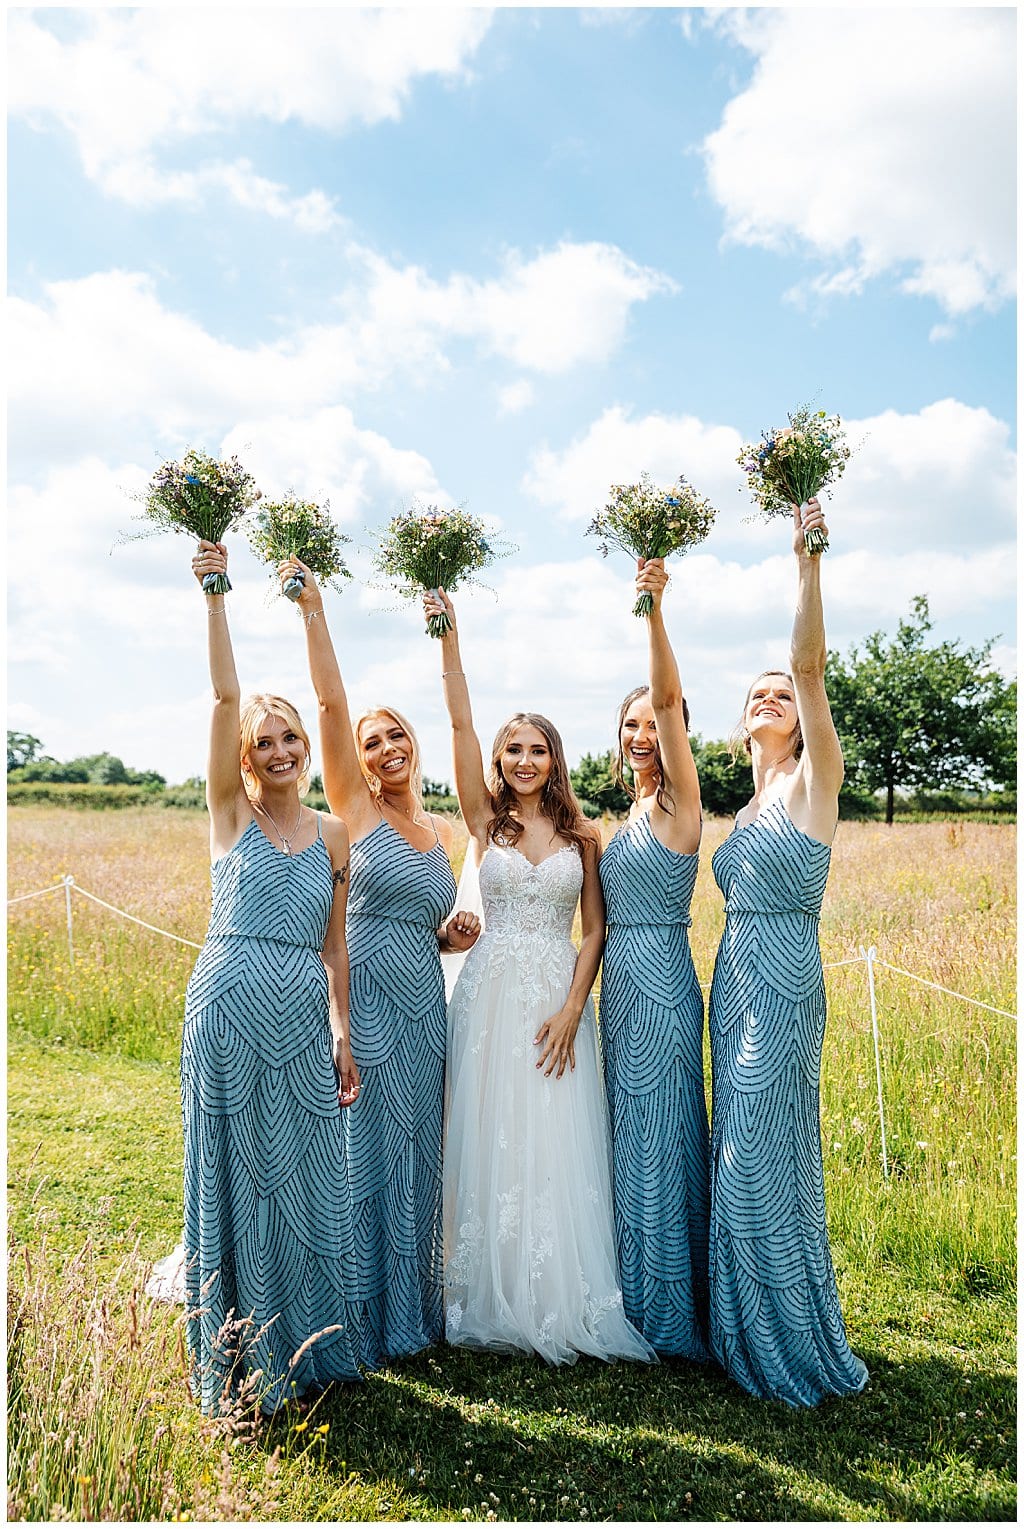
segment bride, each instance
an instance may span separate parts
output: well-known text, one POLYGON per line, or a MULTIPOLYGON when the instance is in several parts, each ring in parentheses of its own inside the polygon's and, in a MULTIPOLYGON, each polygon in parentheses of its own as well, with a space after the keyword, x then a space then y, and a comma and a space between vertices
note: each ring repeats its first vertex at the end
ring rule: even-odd
POLYGON ((582 816, 570 783, 561 741, 552 724, 538 714, 518 713, 500 729, 493 748, 489 785, 473 723, 453 606, 443 590, 424 598, 426 616, 447 614, 452 626, 441 639, 443 685, 453 731, 454 770, 459 804, 470 834, 466 863, 478 871, 485 930, 467 957, 449 1002, 444 1185, 446 1339, 453 1344, 492 1349, 535 1351, 551 1363, 572 1363, 581 1354, 655 1362, 655 1354, 624 1315, 613 1228, 609 1133, 591 992, 603 948, 604 908, 597 869, 601 838, 582 816), (578 952, 570 938, 577 903, 581 903, 582 941, 578 952))

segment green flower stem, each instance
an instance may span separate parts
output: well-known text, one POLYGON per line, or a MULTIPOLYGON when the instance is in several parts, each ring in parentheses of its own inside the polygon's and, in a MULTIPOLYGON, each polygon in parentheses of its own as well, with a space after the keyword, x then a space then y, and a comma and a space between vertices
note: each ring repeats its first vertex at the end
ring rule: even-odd
POLYGON ((822 529, 815 527, 805 532, 804 537, 807 556, 817 556, 828 550, 829 542, 826 534, 822 529))
POLYGON ((232 586, 226 574, 220 573, 211 573, 204 576, 202 583, 202 590, 206 595, 224 594, 231 590, 232 586))
POLYGON ((648 617, 653 613, 654 607, 653 597, 650 593, 645 591, 637 599, 633 609, 633 614, 638 617, 648 617))

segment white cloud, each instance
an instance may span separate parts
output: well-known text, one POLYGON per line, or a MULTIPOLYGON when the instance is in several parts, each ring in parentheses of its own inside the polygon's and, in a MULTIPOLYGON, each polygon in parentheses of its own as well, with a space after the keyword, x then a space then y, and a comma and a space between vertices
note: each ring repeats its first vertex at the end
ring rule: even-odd
POLYGON ((349 250, 356 274, 338 299, 339 321, 306 326, 274 342, 240 346, 217 338, 189 315, 163 307, 151 276, 118 270, 47 284, 42 301, 11 298, 8 308, 11 438, 24 456, 74 458, 106 447, 118 453, 199 436, 209 442, 239 420, 314 409, 398 375, 420 386, 452 366, 445 349, 462 340, 542 374, 605 361, 622 339, 631 305, 672 286, 658 273, 639 267, 614 246, 561 244, 528 260, 512 251, 497 277, 482 281, 457 273, 441 284, 417 267, 397 267, 356 246, 349 250))
POLYGON ((531 406, 534 401, 534 387, 527 379, 520 379, 510 384, 502 387, 498 391, 498 412, 501 416, 519 413, 531 406))
POLYGON ((676 284, 665 275, 636 263, 615 246, 599 243, 562 243, 527 260, 516 250, 507 251, 499 277, 481 280, 457 273, 442 284, 417 267, 396 267, 367 252, 368 287, 361 301, 367 327, 386 338, 396 332, 460 336, 477 341, 484 349, 526 369, 545 374, 561 374, 579 365, 603 362, 622 341, 631 305, 658 294, 676 292, 676 284))
POLYGON ((635 418, 622 406, 611 406, 562 452, 546 447, 535 452, 522 486, 539 502, 553 507, 565 520, 588 520, 606 501, 609 484, 635 481, 644 470, 657 481, 669 484, 683 473, 697 490, 718 506, 735 497, 737 483, 735 461, 743 440, 732 426, 706 424, 695 417, 653 414, 635 418))
POLYGON ((417 78, 433 75, 452 81, 468 78, 471 58, 488 30, 492 13, 485 8, 310 8, 160 7, 76 12, 72 24, 52 30, 44 12, 15 11, 9 24, 9 109, 38 127, 54 119, 74 138, 86 174, 110 194, 143 204, 159 200, 191 200, 209 187, 224 189, 243 204, 251 201, 276 217, 292 215, 304 229, 329 226, 334 216, 321 192, 293 199, 280 187, 259 178, 243 160, 196 173, 170 167, 162 158, 174 145, 261 119, 276 124, 293 121, 328 133, 399 117, 417 78))
POLYGON ((859 291, 866 280, 888 271, 900 276, 905 292, 932 298, 951 314, 996 307, 1014 292, 1015 19, 1011 8, 829 8, 810 7, 720 12, 715 21, 757 58, 751 81, 726 107, 721 124, 704 142, 710 189, 725 211, 727 237, 741 243, 813 252, 829 263, 825 274, 808 284, 818 296, 859 291))
POLYGON ((285 414, 239 422, 224 439, 221 449, 227 454, 238 454, 269 495, 276 496, 291 491, 319 502, 329 498, 333 517, 351 530, 369 518, 379 523, 416 498, 450 505, 453 501, 439 486, 431 463, 418 452, 397 448, 379 433, 357 427, 350 410, 338 404, 301 417, 285 414))
POLYGON ((318 189, 298 197, 290 195, 284 186, 259 175, 247 159, 207 164, 196 170, 159 171, 149 157, 126 157, 113 166, 105 178, 105 189, 138 207, 174 204, 196 208, 209 193, 222 192, 241 208, 293 223, 300 233, 322 233, 344 225, 331 198, 318 189))
MULTIPOLYGON (((835 543, 846 548, 856 545, 903 551, 969 547, 1013 540, 1016 502, 1016 461, 1007 424, 983 409, 945 398, 909 416, 891 410, 874 417, 844 422, 853 455, 832 496, 822 496, 835 543)), ((611 483, 635 481, 643 470, 665 484, 682 472, 720 511, 705 547, 748 558, 766 554, 789 534, 779 522, 750 521, 752 510, 736 460, 742 441, 733 426, 707 424, 691 416, 650 415, 635 419, 619 406, 607 410, 563 450, 544 448, 535 453, 524 481, 524 490, 568 520, 588 519, 604 503, 611 483)))

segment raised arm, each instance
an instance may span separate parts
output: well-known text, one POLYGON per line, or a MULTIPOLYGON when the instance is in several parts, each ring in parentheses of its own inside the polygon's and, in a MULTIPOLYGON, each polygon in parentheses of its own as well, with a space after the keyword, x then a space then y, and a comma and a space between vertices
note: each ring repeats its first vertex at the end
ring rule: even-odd
POLYGON ((451 624, 440 640, 443 692, 452 727, 453 763, 456 790, 463 818, 472 837, 482 843, 485 839, 487 824, 492 815, 491 796, 486 784, 482 752, 473 722, 467 681, 461 656, 457 624, 453 604, 443 590, 424 595, 424 609, 427 616, 446 613, 451 624))
POLYGON ((662 601, 668 578, 663 559, 640 560, 638 564, 637 591, 651 593, 654 607, 647 619, 649 648, 651 706, 654 712, 665 785, 671 798, 671 811, 666 811, 656 801, 651 810, 652 825, 657 822, 658 836, 667 847, 681 853, 694 853, 699 846, 701 830, 700 784, 689 741, 683 708, 683 695, 677 662, 664 624, 662 601))
POLYGON ((304 621, 310 676, 317 696, 324 788, 331 811, 345 819, 357 838, 362 832, 361 818, 373 809, 371 795, 361 768, 353 736, 348 701, 333 643, 327 626, 322 594, 311 571, 298 558, 292 557, 279 567, 282 579, 300 569, 305 577, 305 588, 296 602, 304 621))
MULTIPOLYGON (((244 829, 251 814, 240 775, 240 690, 229 632, 225 597, 222 593, 204 596, 207 614, 209 670, 213 693, 206 785, 206 798, 210 819, 211 858, 216 858, 230 850, 244 829)), ((202 540, 192 561, 192 569, 199 583, 210 572, 227 572, 227 548, 223 545, 202 540)))
POLYGON ((800 785, 815 836, 830 839, 836 822, 838 794, 844 775, 842 752, 829 706, 824 680, 827 653, 820 585, 821 557, 805 553, 804 531, 816 526, 827 530, 819 501, 811 499, 802 510, 795 505, 793 546, 798 568, 798 586, 790 658, 796 703, 804 745, 799 767, 800 785))
POLYGON ((568 995, 561 1009, 542 1025, 533 1042, 540 1050, 536 1066, 544 1069, 546 1077, 556 1070, 556 1077, 562 1078, 567 1063, 571 1071, 575 1066, 574 1041, 587 999, 595 981, 605 942, 605 906, 598 869, 601 850, 600 833, 592 826, 588 826, 588 844, 583 856, 583 884, 580 903, 581 925, 581 942, 568 995))
POLYGON ((338 1077, 338 1099, 342 1106, 353 1104, 358 1097, 360 1086, 359 1072, 351 1052, 349 1024, 349 961, 345 930, 348 889, 350 842, 346 824, 336 817, 329 816, 322 819, 322 834, 331 859, 334 891, 332 907, 321 955, 328 979, 329 1019, 332 1036, 333 1058, 338 1077))

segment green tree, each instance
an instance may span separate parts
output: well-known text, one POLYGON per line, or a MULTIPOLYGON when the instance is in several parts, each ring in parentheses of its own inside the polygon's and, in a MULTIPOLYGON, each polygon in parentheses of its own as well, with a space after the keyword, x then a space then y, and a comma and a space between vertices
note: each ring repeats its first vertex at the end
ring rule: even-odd
POLYGON ((600 816, 603 812, 618 813, 628 812, 631 802, 630 796, 615 781, 613 775, 613 754, 610 749, 595 755, 585 754, 576 768, 570 771, 570 778, 575 792, 588 816, 600 816))
POLYGON ((952 640, 930 646, 927 640, 932 628, 927 597, 921 594, 913 599, 911 617, 900 621, 894 639, 877 630, 844 657, 832 651, 827 658, 826 683, 836 727, 842 741, 849 783, 854 791, 885 791, 885 822, 893 822, 895 791, 947 787, 978 789, 992 783, 1007 784, 1015 775, 1016 690, 992 669, 990 658, 994 638, 974 649, 952 640))
POLYGON ((7 730, 7 772, 33 762, 41 756, 42 744, 40 740, 32 735, 7 730))
POLYGON ((734 763, 731 757, 728 742, 720 740, 704 740, 698 735, 692 735, 691 746, 700 783, 702 811, 706 814, 732 817, 750 800, 753 788, 749 758, 741 752, 734 763))

